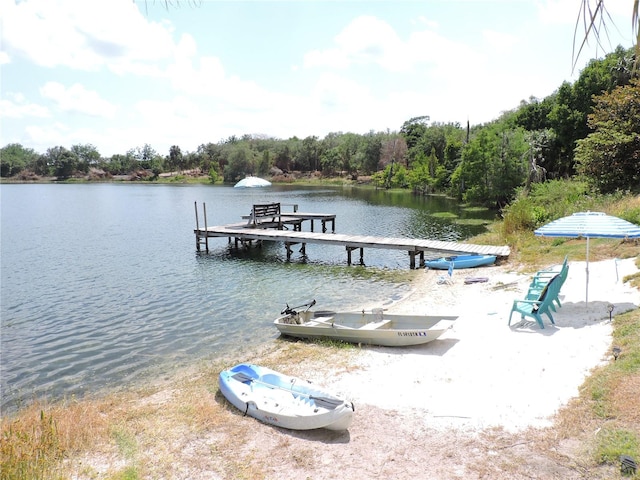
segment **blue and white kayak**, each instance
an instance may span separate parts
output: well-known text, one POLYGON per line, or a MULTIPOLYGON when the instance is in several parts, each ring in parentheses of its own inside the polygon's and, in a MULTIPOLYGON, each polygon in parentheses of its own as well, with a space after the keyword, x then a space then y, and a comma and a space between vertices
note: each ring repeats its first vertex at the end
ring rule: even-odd
POLYGON ((454 269, 470 268, 494 264, 496 260, 496 256, 492 255, 458 255, 460 256, 445 257, 438 259, 425 262, 426 267, 433 269, 447 270, 451 267, 454 269))
POLYGON ((331 430, 347 430, 351 423, 354 411, 354 404, 313 386, 309 381, 291 377, 258 365, 243 363, 223 371, 219 375, 219 388, 227 400, 245 414, 272 425, 293 430, 306 430, 324 428, 331 430))

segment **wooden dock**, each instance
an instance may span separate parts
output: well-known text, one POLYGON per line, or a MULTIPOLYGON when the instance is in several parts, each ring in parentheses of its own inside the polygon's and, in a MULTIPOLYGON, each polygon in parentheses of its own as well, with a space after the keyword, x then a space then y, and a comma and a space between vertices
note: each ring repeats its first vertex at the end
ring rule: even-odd
POLYGON ((408 251, 411 269, 416 268, 416 257, 418 257, 420 267, 424 267, 426 254, 431 258, 461 254, 484 254, 506 257, 511 253, 508 246, 479 245, 435 240, 335 234, 335 214, 312 214, 291 212, 283 213, 281 225, 293 225, 293 230, 276 229, 272 223, 262 224, 260 228, 246 223, 207 227, 206 222, 206 206, 204 207, 205 221, 204 229, 199 226, 196 204, 196 226, 195 232, 197 250, 200 251, 201 245, 205 245, 208 252, 208 238, 228 237, 230 243, 234 239, 236 247, 254 241, 264 241, 283 242, 287 251, 287 259, 291 258, 293 245, 301 244, 300 253, 306 254, 306 244, 334 245, 344 247, 347 252, 347 263, 352 265, 352 251, 359 250, 359 262, 364 265, 364 248, 371 248, 408 251), (302 221, 310 221, 312 230, 315 219, 322 221, 322 232, 302 231, 302 221), (331 222, 333 232, 327 233, 326 222, 331 222))

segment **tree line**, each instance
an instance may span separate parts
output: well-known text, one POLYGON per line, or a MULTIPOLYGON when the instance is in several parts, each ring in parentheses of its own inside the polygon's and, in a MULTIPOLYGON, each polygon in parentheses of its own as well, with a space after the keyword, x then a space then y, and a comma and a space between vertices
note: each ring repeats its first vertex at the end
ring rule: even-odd
POLYGON ((301 172, 317 172, 325 177, 340 175, 355 179, 366 177, 375 185, 382 188, 408 188, 417 193, 445 193, 466 202, 502 206, 510 202, 520 188, 528 189, 534 183, 552 179, 583 177, 600 193, 640 190, 640 82, 633 49, 618 48, 604 58, 591 60, 574 83, 564 82, 554 93, 543 99, 533 97, 491 122, 475 126, 432 122, 427 115, 406 120, 398 131, 370 132, 364 135, 338 132, 319 137, 280 139, 255 135, 233 136, 215 143, 204 143, 193 152, 184 152, 177 144, 171 147, 167 155, 159 154, 148 144, 105 159, 91 144, 51 147, 43 155, 19 144, 9 144, 0 150, 0 176, 26 180, 53 176, 63 180, 76 177, 102 179, 124 174, 131 178, 154 180, 164 172, 198 170, 209 176, 211 181, 234 182, 250 174, 263 176, 301 172))

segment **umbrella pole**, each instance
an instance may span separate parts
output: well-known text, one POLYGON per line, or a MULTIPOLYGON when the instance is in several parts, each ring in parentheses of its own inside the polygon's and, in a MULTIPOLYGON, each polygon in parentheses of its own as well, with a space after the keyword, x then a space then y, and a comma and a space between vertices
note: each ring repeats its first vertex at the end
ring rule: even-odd
POLYGON ((588 305, 588 297, 589 277, 589 236, 587 236, 586 255, 586 289, 585 300, 587 307, 588 305))

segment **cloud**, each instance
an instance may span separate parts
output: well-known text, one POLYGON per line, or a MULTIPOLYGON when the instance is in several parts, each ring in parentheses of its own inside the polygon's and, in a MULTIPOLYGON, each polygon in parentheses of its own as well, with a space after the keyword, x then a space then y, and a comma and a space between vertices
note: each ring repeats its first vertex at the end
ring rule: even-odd
MULTIPOLYGON (((443 36, 436 32, 438 25, 421 17, 414 25, 419 28, 412 32, 403 40, 387 22, 371 16, 361 16, 349 23, 334 39, 336 47, 311 51, 304 55, 304 67, 309 68, 320 68, 345 69, 352 67, 374 65, 389 73, 401 73, 414 72, 426 68, 433 68, 451 72, 451 67, 462 60, 471 61, 478 56, 471 47, 443 36)), ((496 32, 493 38, 497 38, 496 32)))
POLYGON ((314 50, 307 53, 304 57, 304 66, 308 68, 319 67, 346 68, 352 65, 365 65, 374 64, 390 70, 404 70, 404 58, 402 42, 395 31, 387 22, 371 16, 361 16, 350 22, 334 39, 336 47, 322 50, 314 50))
POLYGON ((412 24, 416 25, 421 24, 426 26, 430 29, 436 29, 439 27, 439 23, 436 21, 430 19, 422 15, 421 15, 416 19, 412 20, 412 24))
POLYGON ((51 68, 61 66, 84 71, 95 71, 108 65, 116 72, 144 72, 150 70, 140 69, 138 63, 149 64, 171 57, 174 47, 171 24, 149 22, 138 10, 133 2, 124 0, 113 0, 106 2, 95 2, 80 0, 31 0, 16 3, 10 0, 0 0, 4 17, 2 36, 3 47, 6 51, 25 58, 37 65, 51 68))
POLYGON ((545 0, 537 2, 538 16, 540 20, 543 24, 550 25, 558 24, 565 25, 570 25, 575 24, 577 19, 582 0, 545 0))
POLYGON ((188 92, 192 95, 204 95, 211 96, 224 91, 226 81, 226 72, 219 58, 209 56, 192 58, 192 56, 178 56, 172 64, 167 67, 166 75, 175 89, 181 92, 188 92))
POLYGON ((81 113, 97 117, 113 118, 117 110, 116 106, 101 98, 97 92, 85 89, 84 86, 77 83, 68 88, 57 82, 47 82, 40 90, 41 95, 45 98, 53 100, 62 111, 69 112, 81 113))
POLYGON ((91 143, 91 137, 86 135, 86 131, 80 131, 80 129, 71 129, 62 122, 55 122, 42 125, 27 124, 22 131, 20 138, 15 142, 27 145, 37 151, 44 153, 50 148, 58 146, 69 148, 73 145, 91 143))
POLYGON ((0 110, 4 118, 10 118, 19 119, 32 117, 39 118, 46 118, 51 117, 51 113, 46 107, 33 103, 28 103, 22 94, 7 93, 6 95, 9 99, 0 100, 0 110))
POLYGON ((489 48, 505 53, 513 52, 520 40, 515 36, 507 33, 499 32, 492 30, 484 30, 482 33, 484 39, 489 48))
MULTIPOLYGON (((582 25, 584 18, 589 18, 592 14, 601 12, 599 5, 601 0, 580 0, 544 0, 536 2, 539 19, 545 24, 576 25, 576 21, 580 21, 579 32, 582 25)), ((604 20, 610 20, 608 16, 621 18, 627 18, 629 22, 625 25, 618 25, 618 27, 628 27, 631 23, 631 16, 633 9, 633 1, 619 1, 611 0, 602 3, 606 9, 604 16, 604 20)))

